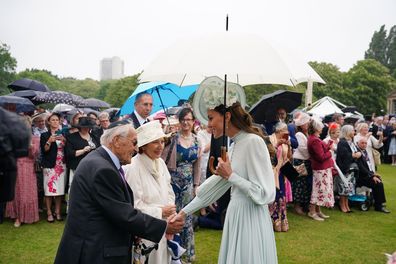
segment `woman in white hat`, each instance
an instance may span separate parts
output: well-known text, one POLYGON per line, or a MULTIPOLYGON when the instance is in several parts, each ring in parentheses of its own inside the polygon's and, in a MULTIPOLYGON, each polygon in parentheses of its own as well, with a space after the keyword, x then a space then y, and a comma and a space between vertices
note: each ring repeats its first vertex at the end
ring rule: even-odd
POLYGON ((297 214, 301 215, 305 215, 305 212, 308 211, 310 201, 312 186, 312 171, 308 149, 307 140, 308 142, 308 127, 310 120, 310 116, 306 113, 300 112, 298 116, 294 120, 295 125, 297 129, 296 138, 298 142, 298 146, 295 150, 293 154, 293 166, 299 166, 300 170, 300 176, 296 181, 292 183, 292 190, 294 202, 295 203, 294 208, 297 214))
MULTIPOLYGON (((158 120, 147 123, 141 126, 136 130, 138 139, 139 154, 132 158, 131 164, 127 165, 123 167, 125 171, 126 179, 133 191, 134 197, 134 206, 143 212, 159 219, 166 219, 176 212, 175 197, 170 181, 171 179, 165 162, 160 158, 164 148, 164 141, 165 135, 158 120)), ((149 263, 170 263, 171 256, 167 248, 167 241, 164 234, 164 236, 158 245, 158 249, 151 252, 149 259, 149 263)), ((146 246, 151 246, 153 243, 147 240, 142 240, 146 246)))

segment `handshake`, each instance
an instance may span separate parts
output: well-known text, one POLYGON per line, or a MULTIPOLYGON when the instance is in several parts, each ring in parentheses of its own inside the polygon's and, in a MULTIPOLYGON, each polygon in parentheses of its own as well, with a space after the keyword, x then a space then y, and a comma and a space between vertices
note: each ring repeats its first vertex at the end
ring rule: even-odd
POLYGON ((175 213, 167 218, 167 223, 166 234, 169 235, 175 234, 180 232, 183 228, 184 227, 186 214, 181 210, 178 214, 175 213))

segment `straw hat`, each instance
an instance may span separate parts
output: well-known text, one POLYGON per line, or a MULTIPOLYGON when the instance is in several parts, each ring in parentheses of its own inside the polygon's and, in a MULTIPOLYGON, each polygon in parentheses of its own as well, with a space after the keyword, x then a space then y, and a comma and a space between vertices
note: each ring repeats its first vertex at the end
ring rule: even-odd
POLYGON ((296 126, 301 126, 308 123, 310 120, 310 116, 308 114, 301 112, 295 120, 294 118, 294 122, 296 126))
POLYGON ((161 138, 167 137, 170 135, 166 135, 163 131, 160 123, 158 120, 154 120, 143 125, 136 129, 137 135, 137 139, 138 143, 137 146, 140 147, 161 138))

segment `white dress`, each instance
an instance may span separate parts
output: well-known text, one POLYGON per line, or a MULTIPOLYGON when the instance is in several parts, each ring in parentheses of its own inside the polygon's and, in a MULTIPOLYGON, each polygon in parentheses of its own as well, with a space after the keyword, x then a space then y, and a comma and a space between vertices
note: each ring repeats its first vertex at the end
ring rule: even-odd
POLYGON ((257 263, 263 264, 268 263, 272 264, 277 262, 277 258, 276 247, 271 218, 267 206, 275 200, 275 182, 269 155, 266 145, 263 139, 256 135, 247 133, 240 131, 233 139, 234 143, 231 148, 229 155, 233 172, 228 181, 218 176, 214 175, 209 178, 198 188, 197 195, 183 210, 186 214, 190 214, 203 207, 207 206, 217 200, 232 186, 231 193, 231 199, 227 210, 218 262, 224 264, 232 263, 234 264, 257 263))
MULTIPOLYGON (((131 164, 122 167, 125 169, 126 180, 133 191, 134 199, 134 207, 151 216, 162 219, 162 206, 170 204, 175 204, 175 196, 170 181, 170 175, 164 161, 160 158, 154 161, 144 154, 139 154, 132 158, 131 164)), ((157 264, 170 263, 171 257, 167 245, 167 241, 164 235, 159 244, 158 250, 153 250, 149 256, 149 264, 157 264)), ((147 240, 143 240, 144 244, 148 246, 153 244, 153 242, 147 240)))

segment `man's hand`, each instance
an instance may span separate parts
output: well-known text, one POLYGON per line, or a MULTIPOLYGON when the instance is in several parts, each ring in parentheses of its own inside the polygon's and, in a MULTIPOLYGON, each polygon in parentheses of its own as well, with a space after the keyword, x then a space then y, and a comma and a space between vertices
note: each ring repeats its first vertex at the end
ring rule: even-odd
POLYGON ((185 213, 182 211, 180 211, 179 214, 175 214, 171 216, 168 217, 167 222, 168 223, 166 231, 167 234, 172 234, 179 233, 182 229, 184 227, 185 221, 185 213))
POLYGON ((373 176, 373 180, 376 184, 381 182, 381 180, 378 176, 374 175, 376 176, 373 176))

